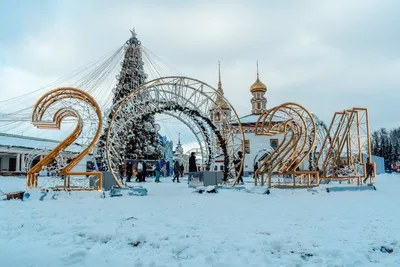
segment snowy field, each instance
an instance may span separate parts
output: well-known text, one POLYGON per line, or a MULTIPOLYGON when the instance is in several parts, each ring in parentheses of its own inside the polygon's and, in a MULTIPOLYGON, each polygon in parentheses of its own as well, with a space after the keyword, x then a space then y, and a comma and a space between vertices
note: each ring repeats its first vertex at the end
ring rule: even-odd
MULTIPOLYGON (((56 200, 47 197, 43 202, 33 194, 29 201, 0 201, 0 266, 97 266, 224 266, 228 267, 243 266, 400 266, 400 175, 380 175, 376 180, 377 191, 347 192, 326 193, 322 187, 314 193, 303 190, 286 190, 272 189, 270 195, 260 195, 228 190, 221 191, 217 194, 197 194, 183 182, 177 184, 168 179, 162 179, 162 183, 156 184, 149 180, 143 185, 150 191, 148 196, 125 196, 117 198, 101 198, 99 192, 85 192, 59 193, 56 200), (391 253, 381 252, 381 246, 395 250, 391 253)), ((0 190, 7 192, 24 189, 25 179, 0 177, 0 190)))

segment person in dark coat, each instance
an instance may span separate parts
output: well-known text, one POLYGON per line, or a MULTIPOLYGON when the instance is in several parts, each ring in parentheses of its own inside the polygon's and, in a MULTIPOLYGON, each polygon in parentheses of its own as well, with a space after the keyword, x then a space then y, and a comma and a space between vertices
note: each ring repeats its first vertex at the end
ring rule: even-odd
POLYGON ((372 162, 371 163, 369 156, 367 159, 366 168, 366 172, 367 176, 366 177, 363 181, 363 183, 366 183, 367 180, 372 177, 374 172, 374 168, 372 162))
POLYGON ((254 166, 254 179, 258 179, 258 174, 256 178, 256 172, 258 169, 258 162, 256 162, 254 166))
POLYGON ((146 182, 145 177, 146 179, 147 171, 147 162, 145 161, 143 161, 143 170, 141 182, 146 182))
POLYGON ((243 168, 240 170, 242 158, 243 158, 243 154, 240 150, 238 153, 238 159, 237 157, 234 161, 235 166, 236 174, 239 178, 238 177, 238 182, 241 182, 239 183, 244 184, 243 179, 243 168))
POLYGON ((197 172, 197 168, 196 161, 195 152, 192 152, 190 157, 189 160, 189 172, 197 172))
POLYGON ((172 180, 174 183, 176 178, 177 179, 177 183, 180 183, 179 179, 180 173, 180 166, 178 161, 175 161, 174 166, 174 176, 172 180))
POLYGON ((183 177, 184 171, 184 166, 182 163, 180 166, 180 173, 181 177, 183 177))
POLYGON ((167 172, 166 176, 169 177, 171 173, 170 172, 170 163, 168 160, 166 163, 166 174, 167 172))
POLYGON ((132 163, 131 161, 128 161, 126 165, 126 171, 125 169, 126 175, 126 182, 131 182, 132 173, 133 169, 131 168, 133 168, 132 163))

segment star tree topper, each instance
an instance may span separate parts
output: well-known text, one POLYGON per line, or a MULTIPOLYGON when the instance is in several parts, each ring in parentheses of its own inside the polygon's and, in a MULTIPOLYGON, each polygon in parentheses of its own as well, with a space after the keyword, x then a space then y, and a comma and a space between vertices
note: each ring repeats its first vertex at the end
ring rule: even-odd
POLYGON ((130 38, 133 38, 137 36, 137 35, 134 28, 131 30, 130 30, 132 37, 130 38))

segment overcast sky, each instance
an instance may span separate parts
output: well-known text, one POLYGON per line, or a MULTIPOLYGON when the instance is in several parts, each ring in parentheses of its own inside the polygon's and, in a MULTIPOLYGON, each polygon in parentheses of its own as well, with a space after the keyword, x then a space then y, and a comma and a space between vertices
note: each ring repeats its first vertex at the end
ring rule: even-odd
POLYGON ((256 78, 256 62, 258 59, 261 79, 268 87, 268 108, 287 102, 299 102, 329 124, 333 112, 357 106, 369 108, 372 129, 400 126, 400 91, 400 43, 399 24, 400 1, 396 0, 316 0, 204 1, 169 1, 67 0, 63 1, 45 0, 0 0, 0 100, 39 88, 60 77, 119 47, 130 37, 129 29, 135 28, 143 45, 187 76, 199 79, 216 87, 217 83, 217 61, 221 60, 223 89, 227 98, 242 116, 251 112, 249 88, 256 78))

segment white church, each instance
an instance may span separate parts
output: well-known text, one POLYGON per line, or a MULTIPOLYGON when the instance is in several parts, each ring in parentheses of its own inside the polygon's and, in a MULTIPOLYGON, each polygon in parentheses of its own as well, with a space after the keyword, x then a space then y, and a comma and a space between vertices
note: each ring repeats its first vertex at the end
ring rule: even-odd
MULTIPOLYGON (((240 119, 244 133, 245 151, 243 151, 245 159, 244 166, 244 175, 252 174, 254 171, 255 158, 259 159, 266 155, 266 149, 268 148, 273 149, 277 147, 284 136, 281 135, 269 137, 263 136, 255 136, 255 125, 260 115, 267 110, 267 100, 266 95, 267 91, 267 87, 260 79, 258 69, 257 67, 256 81, 251 85, 250 90, 252 97, 250 101, 251 105, 251 113, 240 118, 240 119)), ((218 97, 215 104, 220 107, 226 114, 231 112, 229 106, 222 97, 218 97)), ((220 126, 221 124, 219 111, 214 106, 211 110, 211 119, 215 124, 220 126)), ((217 159, 214 170, 223 170, 223 159, 217 159)), ((222 87, 220 71, 219 72, 219 78, 217 91, 222 95, 224 95, 222 87)))

